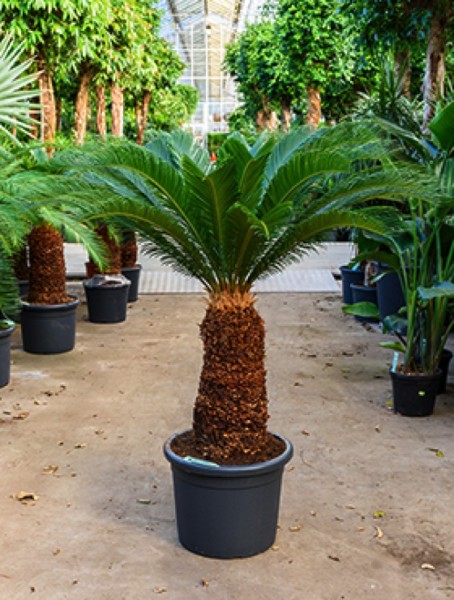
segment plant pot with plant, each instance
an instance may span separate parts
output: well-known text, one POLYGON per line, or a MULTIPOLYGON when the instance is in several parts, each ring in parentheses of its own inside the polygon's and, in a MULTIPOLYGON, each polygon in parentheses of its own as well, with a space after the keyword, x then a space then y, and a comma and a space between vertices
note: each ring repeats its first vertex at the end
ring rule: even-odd
MULTIPOLYGON (((138 232, 144 242, 144 251, 162 258, 169 265, 201 281, 207 293, 207 308, 200 330, 204 349, 202 370, 190 430, 171 436, 164 445, 164 452, 171 465, 174 479, 178 534, 183 546, 205 556, 229 558, 254 555, 267 549, 275 538, 283 468, 292 456, 292 444, 284 438, 268 430, 268 402, 265 375, 265 328, 257 309, 253 285, 260 278, 278 271, 323 239, 322 232, 341 226, 357 226, 380 232, 395 216, 376 207, 362 211, 358 206, 377 196, 377 156, 386 152, 369 127, 356 123, 316 132, 297 131, 279 140, 262 135, 252 147, 237 133, 227 139, 215 165, 189 135, 179 132, 165 136, 155 150, 126 144, 66 154, 66 166, 87 171, 89 181, 95 172, 107 187, 109 200, 104 203, 105 217, 114 211, 118 219, 123 212, 123 225, 138 232), (374 170, 351 168, 361 154, 366 166, 371 152, 374 158, 374 170)), ((407 194, 418 182, 401 179, 397 168, 386 169, 387 159, 381 172, 380 188, 385 196, 407 194)))
POLYGON ((121 274, 121 252, 120 247, 107 225, 103 224, 96 228, 97 233, 106 245, 108 254, 107 265, 101 272, 93 262, 93 277, 83 282, 84 288, 87 300, 88 320, 94 323, 118 323, 126 320, 127 312, 128 293, 131 283, 128 279, 121 274))

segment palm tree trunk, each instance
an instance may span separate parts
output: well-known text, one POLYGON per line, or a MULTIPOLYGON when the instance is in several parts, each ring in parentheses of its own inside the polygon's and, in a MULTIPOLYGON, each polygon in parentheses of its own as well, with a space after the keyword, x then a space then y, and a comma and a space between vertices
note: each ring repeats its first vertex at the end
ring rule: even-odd
POLYGON ((120 246, 121 254, 121 268, 131 268, 137 266, 138 248, 135 232, 131 230, 128 230, 123 233, 121 242, 120 246))
POLYGON ((56 112, 56 128, 57 132, 61 132, 62 126, 62 98, 57 96, 55 100, 56 112))
POLYGON ((82 145, 85 139, 87 125, 88 111, 89 89, 93 74, 92 70, 89 65, 85 64, 81 66, 79 81, 79 86, 75 102, 75 143, 78 145, 82 145))
POLYGON ((308 109, 306 120, 307 125, 312 129, 316 129, 320 123, 321 117, 321 99, 320 92, 311 86, 309 84, 307 87, 308 109))
MULTIPOLYGON (((41 141, 51 143, 55 142, 56 124, 56 114, 55 99, 53 87, 52 76, 45 61, 42 57, 38 57, 38 68, 40 72, 38 79, 40 92, 41 114, 41 141)), ((53 148, 47 148, 48 155, 53 155, 53 148)))
POLYGON ((13 257, 13 265, 14 273, 18 281, 29 281, 29 274, 28 253, 27 246, 23 246, 20 251, 16 253, 13 257))
POLYGON ((291 102, 289 98, 284 98, 281 102, 281 125, 282 131, 287 132, 290 130, 291 118, 291 102))
POLYGON ((104 139, 105 139, 107 135, 106 114, 106 106, 105 87, 97 85, 96 88, 97 110, 96 115, 96 129, 98 134, 104 139))
POLYGON ((123 137, 123 122, 124 100, 124 95, 123 90, 117 83, 111 83, 111 98, 112 106, 111 104, 112 127, 112 135, 119 137, 123 137))
POLYGON ((64 253, 63 239, 59 232, 50 225, 43 224, 33 228, 28 237, 30 269, 28 302, 35 304, 61 304, 70 300, 66 291, 66 273, 64 253))
POLYGON ((146 91, 143 94, 141 101, 138 100, 136 103, 136 115, 137 135, 136 142, 139 146, 143 144, 144 134, 147 122, 148 110, 151 98, 150 92, 146 91))
POLYGON ((249 294, 233 294, 225 292, 217 296, 212 296, 200 329, 204 347, 203 364, 193 418, 193 428, 196 446, 200 455, 220 464, 236 464, 257 462, 267 443, 269 436, 267 432, 268 406, 264 360, 265 356, 265 333, 263 321, 254 306, 254 298, 249 294))
POLYGON ((435 104, 438 98, 444 96, 445 73, 445 60, 448 24, 452 15, 453 11, 451 2, 444 0, 440 0, 434 3, 433 13, 426 54, 426 64, 423 88, 424 112, 423 125, 422 127, 423 131, 428 131, 428 126, 432 119, 435 113, 435 104))
MULTIPOLYGON (((96 232, 100 238, 101 237, 107 248, 108 265, 103 271, 104 274, 121 274, 121 252, 120 245, 109 235, 109 231, 106 225, 100 225, 96 228, 96 232)), ((94 263, 90 263, 94 273, 100 273, 99 268, 94 263)))
POLYGON ((410 50, 411 49, 407 48, 399 51, 396 51, 394 56, 395 68, 395 72, 396 76, 401 78, 400 86, 400 90, 403 94, 403 95, 409 99, 411 99, 411 69, 410 50))

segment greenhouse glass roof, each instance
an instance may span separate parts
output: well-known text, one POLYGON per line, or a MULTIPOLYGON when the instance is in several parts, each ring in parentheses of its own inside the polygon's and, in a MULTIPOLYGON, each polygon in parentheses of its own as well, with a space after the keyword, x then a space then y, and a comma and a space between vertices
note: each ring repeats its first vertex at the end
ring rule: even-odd
POLYGON ((255 20, 259 13, 263 0, 159 0, 159 6, 164 14, 161 34, 174 45, 188 67, 180 82, 192 85, 198 89, 200 97, 198 108, 191 122, 191 128, 196 136, 204 138, 208 132, 220 132, 228 130, 227 117, 239 104, 233 80, 223 72, 222 67, 225 51, 225 45, 234 40, 236 35, 243 30, 246 24, 255 20))

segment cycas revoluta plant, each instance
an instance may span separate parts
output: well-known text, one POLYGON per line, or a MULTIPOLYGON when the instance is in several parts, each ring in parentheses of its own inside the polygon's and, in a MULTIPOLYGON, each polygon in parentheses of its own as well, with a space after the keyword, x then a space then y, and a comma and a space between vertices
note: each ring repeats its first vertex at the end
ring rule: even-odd
POLYGON ((392 210, 363 206, 370 200, 400 198, 412 192, 421 193, 417 176, 405 168, 399 169, 389 161, 386 151, 367 125, 346 123, 339 126, 314 132, 296 131, 280 139, 263 135, 250 147, 239 134, 232 135, 221 148, 217 165, 211 165, 208 154, 186 134, 178 133, 157 138, 145 148, 127 144, 71 151, 52 161, 55 167, 72 171, 74 177, 83 172, 92 186, 106 187, 109 192, 103 210, 93 218, 121 217, 123 224, 138 231, 145 242, 146 251, 182 273, 196 278, 203 284, 208 296, 206 315, 200 327, 205 354, 193 416, 193 430, 177 440, 175 451, 224 464, 236 464, 260 462, 280 452, 279 443, 267 430, 268 404, 265 377, 265 333, 263 321, 256 308, 253 286, 258 279, 280 271, 320 241, 322 232, 340 226, 362 227, 377 233, 390 229, 399 215, 392 210))

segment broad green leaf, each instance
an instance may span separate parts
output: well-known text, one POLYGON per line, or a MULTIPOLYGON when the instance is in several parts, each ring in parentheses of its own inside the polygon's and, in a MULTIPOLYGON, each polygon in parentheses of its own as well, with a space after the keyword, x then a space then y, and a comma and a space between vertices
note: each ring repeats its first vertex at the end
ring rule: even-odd
POLYGON ((377 305, 373 303, 369 302, 359 302, 357 303, 343 306, 342 311, 347 314, 361 317, 374 318, 379 318, 379 311, 377 305))
POLYGON ((429 288, 422 287, 418 287, 418 294, 421 299, 425 301, 428 301, 435 298, 454 298, 454 283, 446 281, 439 284, 429 288))
POLYGON ((454 102, 452 102, 439 112, 429 125, 429 128, 436 137, 442 147, 449 155, 454 148, 454 102))
POLYGON ((392 342, 390 341, 388 342, 381 342, 380 345, 381 347, 395 351, 403 353, 405 353, 406 349, 404 345, 400 342, 394 341, 396 342, 392 342))

